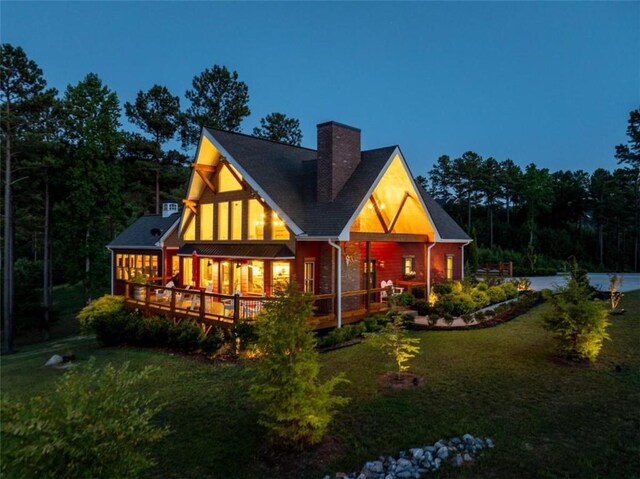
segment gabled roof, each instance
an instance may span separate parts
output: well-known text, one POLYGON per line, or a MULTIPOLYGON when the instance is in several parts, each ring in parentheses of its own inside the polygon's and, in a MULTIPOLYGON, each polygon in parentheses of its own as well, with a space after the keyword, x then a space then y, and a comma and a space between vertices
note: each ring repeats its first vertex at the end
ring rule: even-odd
MULTIPOLYGON (((271 207, 282 212, 306 237, 337 237, 344 232, 347 225, 363 202, 394 154, 401 154, 398 147, 394 146, 362 151, 361 160, 351 176, 331 204, 317 202, 317 150, 284 144, 247 135, 209 128, 205 128, 205 137, 212 139, 216 146, 239 171, 249 176, 245 180, 257 183, 257 191, 272 200, 271 207)), ((423 201, 429 212, 440 239, 466 241, 470 239, 448 214, 423 190, 417 186, 423 201)))
POLYGON ((139 248, 160 249, 160 241, 165 240, 167 236, 177 225, 180 218, 180 214, 176 213, 163 219, 162 215, 145 215, 139 218, 107 245, 107 248, 139 248))

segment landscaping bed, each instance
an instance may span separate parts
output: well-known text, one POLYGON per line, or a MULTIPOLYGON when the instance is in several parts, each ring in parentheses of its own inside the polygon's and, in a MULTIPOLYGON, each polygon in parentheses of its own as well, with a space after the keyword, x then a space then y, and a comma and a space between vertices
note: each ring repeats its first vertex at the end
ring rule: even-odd
POLYGON ((26 348, 17 355, 4 357, 1 366, 3 394, 20 400, 39 394, 50 394, 52 383, 63 371, 42 367, 53 351, 62 354, 75 353, 80 365, 93 355, 99 364, 129 362, 134 370, 150 365, 159 367, 146 391, 158 393, 165 406, 157 419, 173 431, 152 450, 157 466, 144 477, 169 479, 214 478, 318 478, 338 472, 360 470, 365 463, 381 456, 395 456, 401 451, 466 433, 492 438, 497 446, 468 467, 442 469, 437 477, 551 478, 616 477, 638 477, 640 470, 640 447, 637 440, 640 420, 640 291, 626 293, 620 304, 628 314, 611 318, 610 341, 606 341, 595 367, 571 368, 554 362, 557 347, 550 333, 543 329, 541 316, 550 306, 543 304, 499 327, 451 334, 444 331, 415 331, 410 334, 421 341, 421 352, 410 364, 411 372, 424 379, 420 386, 403 389, 381 388, 377 379, 390 370, 381 352, 367 342, 321 355, 322 373, 327 377, 343 370, 351 383, 340 386, 339 393, 352 399, 338 414, 327 437, 318 447, 302 453, 279 453, 266 440, 266 431, 257 424, 257 411, 246 395, 253 372, 243 363, 210 363, 190 360, 151 349, 97 347, 95 341, 85 339, 26 348))

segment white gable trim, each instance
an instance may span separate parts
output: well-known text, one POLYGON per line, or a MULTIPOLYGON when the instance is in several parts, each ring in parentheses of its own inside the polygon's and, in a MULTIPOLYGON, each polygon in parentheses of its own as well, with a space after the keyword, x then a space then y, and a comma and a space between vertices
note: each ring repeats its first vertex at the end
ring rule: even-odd
POLYGON ((155 244, 156 245, 160 247, 164 247, 164 243, 168 237, 176 228, 179 223, 180 223, 181 215, 179 215, 174 222, 160 238, 155 244))
POLYGON ((350 237, 350 230, 353 223, 364 207, 390 166, 396 155, 399 157, 411 182, 415 196, 422 206, 433 228, 435 235, 434 242, 441 242, 442 240, 440 235, 427 207, 422 199, 421 195, 414 183, 414 179, 402 154, 398 146, 396 147, 374 181, 359 205, 339 235, 339 241, 348 241, 350 237))
POLYGON ((240 165, 233 157, 213 136, 205 127, 202 134, 205 137, 213 144, 221 155, 223 157, 240 173, 242 177, 256 193, 258 193, 271 208, 278 213, 278 216, 284 220, 295 236, 302 234, 303 230, 296 224, 292 220, 259 185, 240 165))

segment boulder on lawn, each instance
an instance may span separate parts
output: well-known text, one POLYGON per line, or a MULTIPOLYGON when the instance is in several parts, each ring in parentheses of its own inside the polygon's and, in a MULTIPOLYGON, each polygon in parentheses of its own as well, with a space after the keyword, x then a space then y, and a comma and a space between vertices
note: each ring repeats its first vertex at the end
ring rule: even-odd
POLYGON ((63 357, 59 355, 55 354, 45 363, 45 366, 54 366, 62 363, 63 361, 63 357))

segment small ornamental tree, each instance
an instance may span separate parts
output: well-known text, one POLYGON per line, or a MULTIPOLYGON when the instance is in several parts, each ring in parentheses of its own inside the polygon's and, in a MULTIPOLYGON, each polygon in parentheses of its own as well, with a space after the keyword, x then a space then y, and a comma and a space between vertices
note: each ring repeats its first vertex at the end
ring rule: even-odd
POLYGON ((553 332, 559 343, 561 352, 569 359, 579 361, 587 360, 591 362, 595 361, 601 349, 603 341, 610 338, 606 331, 609 324, 606 310, 602 303, 591 300, 591 293, 588 285, 575 276, 568 281, 566 288, 562 292, 551 299, 552 311, 545 315, 544 320, 546 329, 553 332))
POLYGON ((318 381, 319 366, 318 355, 315 349, 315 339, 309 328, 308 321, 313 311, 309 296, 297 290, 296 285, 292 283, 285 289, 275 291, 275 300, 266 303, 256 322, 258 339, 257 347, 263 354, 255 368, 255 376, 250 391, 251 396, 261 409, 260 423, 268 428, 275 438, 285 445, 300 449, 319 442, 324 436, 337 407, 346 403, 347 399, 333 394, 334 389, 339 383, 346 382, 341 373, 321 385, 318 381))
POLYGON ((408 371, 409 367, 406 363, 420 352, 420 340, 416 338, 410 338, 404 326, 402 317, 398 314, 394 313, 390 322, 386 324, 382 331, 369 336, 373 345, 382 349, 386 355, 392 359, 397 367, 397 378, 399 378, 401 373, 408 371))
POLYGON ((3 397, 0 403, 2 422, 0 428, 2 439, 0 475, 4 478, 43 478, 60 479, 137 478, 143 470, 155 464, 148 454, 148 446, 164 437, 169 432, 151 422, 160 409, 154 395, 144 394, 138 390, 140 383, 147 380, 153 369, 146 368, 140 372, 130 371, 127 364, 118 368, 110 365, 97 369, 91 359, 88 364, 66 372, 57 384, 54 394, 49 397, 38 396, 25 403, 13 401, 3 397))

